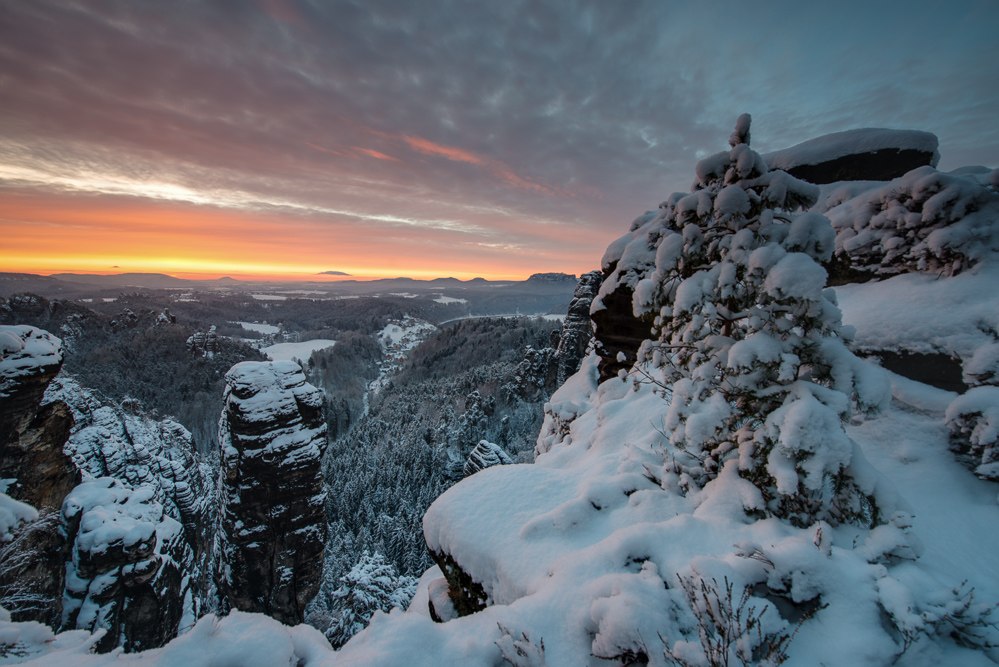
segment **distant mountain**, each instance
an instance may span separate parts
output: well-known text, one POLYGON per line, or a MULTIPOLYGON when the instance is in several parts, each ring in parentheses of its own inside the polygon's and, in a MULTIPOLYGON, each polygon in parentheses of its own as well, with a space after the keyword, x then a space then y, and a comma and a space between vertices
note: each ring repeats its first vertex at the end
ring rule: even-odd
POLYGON ((49 276, 54 279, 86 284, 108 286, 130 286, 152 288, 183 287, 209 283, 214 284, 236 284, 244 282, 229 277, 225 277, 213 280, 190 280, 159 273, 128 273, 105 275, 62 273, 49 276))
POLYGON ((566 285, 575 286, 577 281, 575 276, 571 274, 559 273, 537 273, 530 276, 526 282, 530 284, 546 283, 551 284, 566 285))

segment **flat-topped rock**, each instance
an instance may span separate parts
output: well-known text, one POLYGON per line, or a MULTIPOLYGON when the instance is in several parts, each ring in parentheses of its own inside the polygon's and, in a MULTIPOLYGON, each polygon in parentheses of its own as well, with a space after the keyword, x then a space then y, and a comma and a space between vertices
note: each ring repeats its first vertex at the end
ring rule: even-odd
POLYGON ((934 134, 922 131, 864 128, 824 135, 801 143, 792 147, 763 155, 764 160, 770 169, 783 170, 795 177, 817 185, 842 181, 885 181, 899 177, 920 166, 936 166, 939 161, 938 140, 934 134))

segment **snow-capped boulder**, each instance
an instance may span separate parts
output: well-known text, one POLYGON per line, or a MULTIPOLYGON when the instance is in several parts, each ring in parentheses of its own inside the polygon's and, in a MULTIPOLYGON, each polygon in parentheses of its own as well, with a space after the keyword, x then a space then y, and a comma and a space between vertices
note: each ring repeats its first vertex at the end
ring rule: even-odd
POLYGON ((105 477, 79 485, 64 500, 63 511, 73 555, 66 567, 66 584, 63 600, 63 630, 107 630, 96 646, 98 651, 106 652, 120 646, 126 651, 137 651, 161 646, 176 635, 185 617, 193 623, 189 578, 185 576, 181 566, 189 558, 180 523, 165 514, 161 505, 154 500, 155 492, 150 486, 133 489, 113 478, 105 477))
POLYGON ((326 445, 326 427, 322 414, 323 394, 306 382, 298 363, 288 362, 242 362, 232 367, 226 376, 227 385, 219 431, 221 455, 219 524, 216 537, 215 574, 222 607, 265 613, 289 625, 303 622, 305 605, 315 596, 320 582, 326 531, 321 458, 326 445))
POLYGON ((463 473, 465 477, 472 475, 486 468, 498 465, 512 464, 514 460, 498 445, 485 440, 480 440, 469 456, 464 466, 463 473))
POLYGON ((865 128, 824 135, 804 142, 795 146, 763 155, 763 159, 770 168, 782 170, 797 178, 816 184, 824 184, 842 181, 889 181, 921 166, 935 167, 939 161, 938 140, 932 133, 920 131, 865 128))

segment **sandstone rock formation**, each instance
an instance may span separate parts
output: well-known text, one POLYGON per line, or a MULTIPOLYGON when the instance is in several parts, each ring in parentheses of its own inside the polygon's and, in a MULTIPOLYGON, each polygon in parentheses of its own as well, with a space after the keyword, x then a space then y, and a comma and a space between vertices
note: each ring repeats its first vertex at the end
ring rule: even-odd
MULTIPOLYGON (((45 389, 62 366, 62 351, 59 339, 44 331, 28 326, 0 326, 0 479, 13 480, 5 487, 8 495, 35 508, 52 513, 60 508, 65 497, 80 480, 80 473, 62 450, 73 425, 73 418, 67 405, 58 401, 42 405, 45 389)), ((63 562, 68 552, 68 546, 58 521, 44 521, 31 528, 18 548, 41 557, 17 559, 17 565, 5 564, 6 576, 17 580, 46 604, 14 611, 16 618, 54 624, 61 615, 61 602, 65 568, 63 562)))
POLYGON ((322 392, 306 382, 299 366, 292 362, 245 362, 235 365, 226 375, 225 405, 220 422, 219 436, 221 452, 220 505, 215 557, 216 577, 221 607, 268 614, 286 624, 302 623, 305 606, 318 591, 326 533, 321 457, 326 445, 326 427, 322 415, 322 392))
POLYGON ((560 387, 567 378, 576 372, 593 335, 593 327, 590 316, 590 309, 592 301, 598 292, 604 275, 599 271, 592 271, 581 276, 578 282, 563 325, 561 336, 557 343, 558 370, 556 383, 560 387))
POLYGON ((189 589, 190 582, 181 565, 190 558, 180 524, 165 514, 161 505, 154 500, 155 490, 149 487, 131 489, 117 479, 106 477, 79 485, 66 499, 62 508, 73 553, 67 569, 62 629, 108 630, 96 646, 98 651, 107 652, 121 645, 126 651, 138 651, 161 646, 175 636, 185 615, 192 624, 195 616, 189 589))
POLYGON ((196 356, 210 356, 218 352, 219 347, 216 326, 212 325, 207 332, 197 332, 188 338, 186 342, 187 348, 189 353, 196 356))
POLYGON ((770 168, 783 170, 795 177, 816 184, 826 184, 841 181, 889 181, 921 166, 936 166, 939 160, 937 137, 929 132, 864 128, 821 136, 789 148, 764 155, 764 160, 770 168))
POLYGON ((188 542, 197 554, 204 548, 205 526, 208 521, 208 495, 216 480, 210 478, 206 463, 196 456, 191 434, 184 426, 169 418, 159 420, 151 418, 142 408, 138 401, 124 401, 120 406, 79 385, 72 377, 61 376, 54 380, 46 396, 64 400, 72 410, 76 425, 64 449, 77 466, 93 478, 109 476, 124 482, 134 488, 149 486, 155 490, 155 500, 163 506, 168 515, 182 523, 188 542))
POLYGON ((469 456, 464 466, 463 473, 465 477, 469 476, 483 469, 497 465, 510 464, 514 462, 507 453, 498 445, 481 439, 469 456))

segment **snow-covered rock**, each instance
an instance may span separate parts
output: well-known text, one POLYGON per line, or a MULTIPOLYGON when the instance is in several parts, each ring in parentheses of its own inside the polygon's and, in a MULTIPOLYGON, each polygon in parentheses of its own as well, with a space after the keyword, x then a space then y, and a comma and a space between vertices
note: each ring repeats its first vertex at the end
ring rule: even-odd
POLYGON ((194 619, 189 577, 185 576, 183 565, 190 560, 189 548, 183 539, 181 524, 165 514, 151 487, 132 489, 110 476, 80 484, 66 497, 62 509, 72 547, 71 561, 67 563, 62 628, 70 630, 107 631, 96 644, 97 651, 106 652, 121 645, 126 651, 139 651, 160 646, 176 635, 184 618, 194 619))
POLYGON ((485 440, 480 440, 469 456, 464 466, 463 473, 465 477, 472 475, 486 468, 498 465, 505 465, 514 463, 507 453, 498 445, 485 440))
POLYGON ((302 623, 305 606, 318 591, 326 533, 321 457, 326 445, 326 428, 322 414, 323 393, 306 382, 299 365, 291 361, 276 362, 243 362, 232 367, 226 375, 225 406, 220 420, 219 437, 221 453, 220 506, 215 552, 215 572, 222 608, 265 613, 287 624, 302 623))
POLYGON ((932 133, 913 130, 897 130, 874 128, 865 128, 823 135, 789 148, 762 155, 770 169, 778 169, 811 183, 822 184, 840 181, 888 181, 924 165, 935 167, 939 161, 938 140, 932 133))
POLYGON ((559 387, 570 376, 576 372, 593 336, 593 327, 590 317, 590 306, 598 291, 603 278, 600 271, 592 271, 581 276, 577 284, 565 318, 556 350, 558 361, 558 369, 556 383, 559 387))

